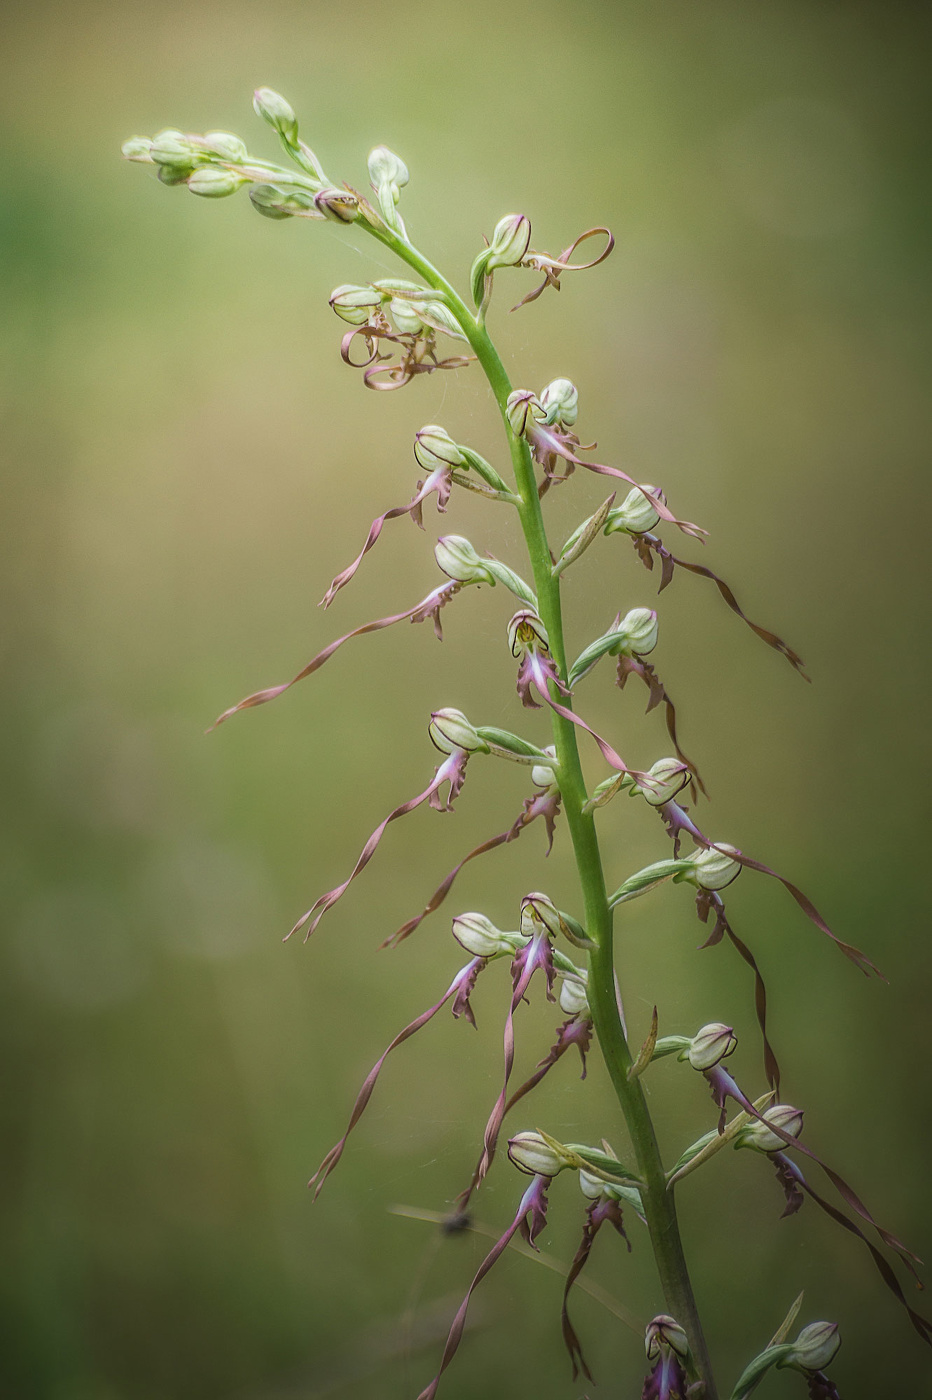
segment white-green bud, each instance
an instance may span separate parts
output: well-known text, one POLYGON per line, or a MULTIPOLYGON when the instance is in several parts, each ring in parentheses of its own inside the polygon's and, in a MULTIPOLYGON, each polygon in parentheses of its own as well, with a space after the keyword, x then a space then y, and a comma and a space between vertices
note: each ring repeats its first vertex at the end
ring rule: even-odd
POLYGON ((623 653, 634 656, 643 656, 653 651, 657 644, 659 632, 657 615, 655 611, 644 608, 636 608, 629 611, 615 630, 619 638, 619 645, 613 649, 613 654, 623 653))
POLYGON ((368 158, 368 169, 373 188, 377 192, 387 188, 393 201, 397 203, 400 190, 409 182, 409 172, 403 161, 386 147, 380 146, 373 149, 368 158))
POLYGON ((541 928, 545 929, 549 936, 555 939, 561 934, 574 943, 578 943, 586 939, 585 931, 576 920, 557 908, 549 897, 537 891, 527 894, 522 901, 520 917, 520 930, 523 936, 528 937, 532 936, 541 928))
POLYGON ((315 218, 319 216, 310 195, 298 190, 287 190, 271 184, 258 184, 250 187, 249 192, 250 201, 257 212, 270 219, 282 220, 295 216, 315 218))
POLYGON ((260 88, 255 91, 253 102, 255 112, 272 126, 289 146, 296 147, 298 138, 298 124, 294 110, 285 98, 270 88, 260 88))
POLYGON ((645 1333, 645 1347, 648 1360, 656 1361, 665 1349, 673 1351, 681 1360, 685 1360, 689 1354, 688 1341, 684 1330, 670 1315, 658 1315, 649 1323, 645 1333))
POLYGON ((653 764, 646 775, 651 779, 652 783, 633 781, 631 785, 631 796, 638 795, 644 798, 651 806, 658 807, 675 798, 691 780, 691 772, 687 765, 680 760, 672 757, 659 759, 653 764))
POLYGON ((157 134, 150 144, 149 151, 150 158, 154 163, 172 170, 183 171, 192 171, 202 158, 201 154, 184 133, 173 129, 167 129, 157 134))
POLYGON ((465 466, 465 459, 459 447, 445 429, 438 425, 428 424, 415 433, 414 454, 418 463, 425 471, 432 472, 445 466, 460 467, 465 466))
POLYGON ((821 1321, 810 1324, 803 1328, 792 1345, 792 1350, 779 1365, 784 1366, 796 1366, 807 1372, 823 1371, 833 1360, 841 1345, 838 1324, 821 1321))
POLYGON ((561 1144, 539 1132, 527 1131, 518 1134, 508 1141, 508 1155, 513 1164, 520 1170, 529 1175, 540 1175, 552 1178, 574 1163, 574 1155, 566 1151, 561 1144))
POLYGON ((440 752, 450 754, 458 750, 463 750, 469 753, 481 752, 486 754, 489 750, 488 744, 482 739, 463 713, 456 708, 444 708, 432 713, 428 731, 431 741, 440 752))
POLYGON ((490 958, 502 954, 512 954, 515 949, 514 936, 509 937, 495 926, 486 916, 476 912, 468 912, 455 917, 452 922, 452 930, 454 937, 472 957, 490 958))
POLYGON ((124 142, 121 148, 122 155, 127 159, 135 162, 152 163, 151 149, 153 144, 150 138, 135 137, 124 142))
POLYGON ((203 141, 206 148, 223 159, 236 163, 241 163, 247 159, 247 148, 244 142, 233 134, 222 132, 210 132, 204 136, 203 141))
POLYGON ((736 848, 726 843, 716 843, 715 847, 695 852, 689 858, 692 870, 683 877, 705 891, 718 891, 729 885, 741 873, 741 863, 732 858, 731 854, 736 848))
POLYGON ((448 535, 439 539, 435 548, 435 558, 440 569, 452 579, 465 584, 487 583, 494 586, 495 579, 488 566, 466 538, 454 535, 448 535))
POLYGON ((540 402, 546 414, 545 421, 547 425, 556 425, 560 427, 571 427, 575 424, 578 414, 578 390, 567 378, 558 378, 547 385, 540 394, 540 402))
POLYGON ((433 300, 422 303, 418 308, 423 322, 435 330, 439 330, 453 337, 460 339, 465 338, 460 325, 456 318, 446 305, 440 301, 433 300))
POLYGON ((334 290, 329 299, 329 305, 340 318, 352 325, 362 325, 367 323, 371 313, 382 305, 383 294, 371 287, 352 284, 342 284, 334 290))
POLYGON ((761 1116, 763 1121, 755 1119, 739 1129, 735 1138, 735 1148, 746 1147, 765 1153, 778 1151, 787 1145, 784 1138, 771 1131, 767 1124, 772 1124, 781 1129, 783 1133, 793 1138, 798 1138, 802 1131, 804 1115, 802 1111, 788 1104, 776 1104, 764 1110, 761 1116))
POLYGON ((413 303, 402 298, 393 298, 389 304, 388 310, 395 327, 400 334, 418 335, 424 328, 424 323, 418 311, 413 303))
POLYGON ((509 394, 506 404, 506 414, 510 427, 516 436, 522 437, 535 422, 542 423, 546 418, 546 412, 536 395, 531 391, 519 389, 509 394))
MULTIPOLYGON (((535 764, 531 769, 531 779, 535 786, 543 788, 548 788, 556 784, 556 780, 554 770, 551 766, 543 764, 535 764)), ((555 759, 556 755, 555 746, 550 745, 545 748, 544 752, 555 759)))
POLYGON ((732 1028, 722 1023, 711 1023, 702 1027, 691 1040, 687 1049, 682 1055, 696 1071, 706 1071, 711 1069, 733 1053, 737 1045, 737 1039, 732 1028))
POLYGON ((190 192, 201 197, 220 198, 232 195, 247 182, 245 178, 223 169, 206 167, 194 170, 186 182, 190 192))
POLYGON ((493 233, 485 264, 490 271, 497 267, 514 266, 519 265, 527 252, 531 233, 530 220, 523 214, 511 214, 500 220, 493 233))
POLYGON ((564 975, 561 985, 559 995, 559 1005, 565 1014, 572 1017, 588 1014, 589 1010, 585 978, 584 974, 579 976, 564 975))
POLYGON ((654 529, 660 520, 660 516, 653 502, 654 487, 646 485, 631 489, 621 505, 610 511, 604 530, 605 535, 615 532, 623 532, 631 534, 640 534, 654 529))
POLYGON ((353 223, 357 217, 358 209, 358 199, 356 195, 349 191, 332 187, 328 187, 319 191, 314 198, 314 204, 325 216, 335 222, 342 223, 353 223))

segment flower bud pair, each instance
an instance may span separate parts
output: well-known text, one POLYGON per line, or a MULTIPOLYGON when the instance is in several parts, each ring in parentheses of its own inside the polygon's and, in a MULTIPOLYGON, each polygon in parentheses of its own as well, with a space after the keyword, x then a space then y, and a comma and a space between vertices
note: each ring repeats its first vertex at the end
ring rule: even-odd
POLYGON ((616 532, 622 532, 630 534, 640 534, 654 529, 661 518, 650 499, 659 495, 657 488, 648 485, 632 488, 620 506, 616 507, 609 512, 604 530, 606 535, 616 532))

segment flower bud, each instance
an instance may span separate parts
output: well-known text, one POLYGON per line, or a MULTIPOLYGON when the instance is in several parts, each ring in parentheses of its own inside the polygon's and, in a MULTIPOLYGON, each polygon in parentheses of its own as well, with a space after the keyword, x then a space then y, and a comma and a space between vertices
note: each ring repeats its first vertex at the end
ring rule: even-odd
POLYGON ((276 220, 282 220, 295 216, 304 216, 317 217, 311 195, 295 190, 287 190, 271 184, 258 184, 250 187, 249 198, 256 211, 266 217, 276 220))
POLYGON ((149 138, 135 137, 124 142, 121 148, 122 155, 130 161, 152 163, 151 148, 153 143, 149 138))
POLYGON ((370 287, 351 284, 342 284, 333 291, 329 300, 329 304, 336 314, 349 324, 362 325, 367 323, 371 313, 381 306, 383 298, 382 293, 370 287))
POLYGON ((333 221, 340 223, 353 223, 357 217, 358 209, 358 197, 350 191, 327 187, 317 193, 314 198, 314 204, 324 215, 333 221))
POLYGON ((572 976, 564 976, 561 985, 559 995, 559 1004, 563 1012, 568 1016, 578 1016, 588 1014, 589 1010, 586 987, 586 982, 582 977, 572 976))
POLYGON ((698 851, 689 857, 692 870, 683 877, 703 890, 712 891, 721 890, 730 884, 741 872, 741 864, 730 855, 736 848, 725 843, 716 843, 716 847, 698 851))
POLYGON ((199 162, 200 154, 184 133, 172 129, 168 129, 157 134, 149 146, 149 154, 152 161, 161 166, 178 171, 192 171, 199 162))
POLYGON ((649 784, 635 781, 631 786, 631 795, 638 795, 644 798, 650 806, 658 807, 675 798, 680 791, 690 782, 691 775, 689 767, 679 759, 670 757, 660 759, 652 765, 647 774, 653 781, 649 784))
POLYGON ((404 187, 409 182, 409 172, 403 161, 383 145, 372 150, 368 158, 368 169, 373 188, 377 190, 385 186, 389 187, 394 201, 397 202, 400 188, 404 187))
POLYGON ((528 1175, 540 1175, 553 1178, 573 1163, 572 1154, 567 1153, 555 1140, 533 1131, 526 1131, 518 1134, 508 1141, 508 1155, 513 1164, 528 1175))
POLYGON ((423 322, 435 330, 439 330, 453 337, 460 339, 465 338, 458 320, 444 303, 436 300, 431 300, 423 303, 418 308, 423 322))
POLYGON ((615 630, 619 636, 619 645, 613 649, 613 654, 622 653, 635 656, 647 655, 656 647, 659 633, 657 615, 655 611, 644 608, 636 608, 629 611, 615 630))
POLYGON ((518 389, 509 394, 506 404, 506 415, 510 426, 514 434, 519 437, 524 436, 531 425, 545 421, 546 412, 535 394, 531 391, 518 389))
POLYGON ((737 1040, 732 1028, 722 1023, 711 1023, 702 1027, 691 1040, 684 1056, 693 1068, 699 1071, 709 1070, 733 1053, 737 1045, 737 1040))
POLYGON ((798 1139, 802 1131, 804 1115, 802 1111, 788 1104, 777 1104, 764 1110, 761 1116, 763 1121, 755 1119, 739 1129, 735 1139, 736 1148, 747 1147, 766 1153, 778 1151, 787 1145, 782 1137, 771 1131, 766 1125, 772 1124, 781 1129, 788 1136, 798 1139))
POLYGON ((486 564, 466 538, 454 535, 439 538, 434 550, 438 567, 452 579, 465 584, 487 583, 494 586, 496 580, 486 564))
POLYGON ((212 132, 206 134, 203 139, 204 145, 208 150, 226 160, 236 163, 240 163, 246 160, 248 155, 245 143, 239 138, 233 134, 222 132, 212 132))
POLYGON ((511 940, 484 915, 474 912, 467 912, 454 918, 452 922, 452 932, 457 941, 474 957, 490 958, 500 954, 512 954, 514 950, 513 935, 511 940))
POLYGON ((195 169, 188 179, 187 185, 190 192, 201 197, 214 198, 226 197, 235 193, 243 184, 247 183, 245 178, 227 170, 211 167, 195 169))
POLYGON ((808 1372, 822 1371, 829 1365, 839 1350, 841 1343, 838 1324, 820 1321, 808 1325, 802 1329, 792 1346, 792 1351, 781 1364, 785 1366, 796 1366, 808 1372))
POLYGON ((574 943, 586 941, 585 931, 578 921, 556 907, 548 896, 540 892, 531 892, 522 899, 520 919, 520 931, 526 937, 533 936, 542 926, 552 939, 562 934, 574 943))
POLYGON ((571 427, 575 424, 578 414, 578 390, 567 378, 558 378, 546 386, 540 396, 540 402, 546 413, 545 421, 547 425, 556 425, 560 427, 571 427))
POLYGON ((253 106, 256 113, 272 126, 289 146, 297 147, 298 125, 294 110, 282 96, 270 88, 260 88, 254 92, 253 106))
MULTIPOLYGON (((535 786, 543 788, 548 788, 556 784, 554 769, 550 765, 536 764, 531 769, 531 779, 535 786)), ((555 758, 556 754, 555 746, 550 745, 545 748, 544 752, 555 758)))
POLYGON ((450 754, 457 750, 488 753, 488 746, 462 712, 454 708, 444 708, 432 713, 428 731, 432 742, 441 752, 450 754))
POLYGON ((417 462, 425 471, 432 472, 445 466, 460 467, 465 466, 465 459, 459 447, 442 426, 430 424, 423 427, 415 434, 414 453, 417 462))
POLYGON ((632 489, 621 504, 609 513, 605 527, 604 533, 622 532, 637 534, 653 530, 659 522, 660 517, 653 504, 652 498, 655 494, 656 488, 646 485, 632 489))
POLYGON ((523 609, 514 614, 508 625, 508 640, 512 654, 516 657, 527 649, 549 651, 549 636, 540 618, 531 609, 523 609))
POLYGON ((527 252, 531 233, 530 221, 525 215, 511 214, 500 220, 493 233, 485 266, 490 270, 497 267, 514 266, 519 265, 527 252))
POLYGON ((652 1361, 658 1359, 665 1349, 671 1350, 682 1360, 686 1360, 689 1354, 688 1341, 684 1330, 670 1315, 658 1315, 648 1324, 645 1334, 645 1348, 648 1359, 652 1361))

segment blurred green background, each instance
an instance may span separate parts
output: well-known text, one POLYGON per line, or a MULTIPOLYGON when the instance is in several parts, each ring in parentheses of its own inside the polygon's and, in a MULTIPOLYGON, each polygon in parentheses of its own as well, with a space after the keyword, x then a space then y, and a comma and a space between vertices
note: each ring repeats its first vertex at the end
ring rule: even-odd
MULTIPOLYGON (((330 171, 362 188, 367 149, 382 141, 401 153, 413 172, 403 208, 414 238, 461 283, 483 235, 511 209, 531 215, 535 245, 556 252, 585 226, 610 224, 618 245, 608 264, 509 319, 530 274, 501 274, 492 323, 516 383, 537 388, 559 373, 581 385, 580 434, 712 532, 702 558, 731 582, 751 616, 785 635, 811 665, 811 689, 731 615, 710 585, 681 573, 662 599, 658 663, 714 798, 703 824, 798 880, 843 935, 873 955, 891 984, 868 983, 819 936, 775 883, 745 874, 728 907, 767 975, 787 1097, 807 1108, 807 1140, 850 1177, 883 1221, 928 1253, 929 974, 924 837, 928 412, 928 13, 918 6, 807 3, 395 4, 36 3, 4 13, 4 366, 3 761, 3 1394, 52 1400, 406 1400, 433 1375, 448 1320, 486 1246, 388 1213, 395 1203, 441 1212, 465 1183, 498 1081, 507 977, 499 964, 475 996, 479 1034, 443 1016, 392 1061, 338 1171, 313 1209, 304 1182, 343 1127, 358 1082, 395 1031, 438 996, 461 961, 447 914, 478 907, 507 928, 529 887, 579 910, 564 831, 548 863, 538 830, 466 871, 447 907, 396 953, 375 952, 470 845, 510 823, 528 789, 520 770, 476 761, 455 816, 421 812, 391 829, 369 869, 307 947, 280 937, 316 896, 347 872, 371 827, 431 775, 427 712, 446 704, 546 743, 547 719, 520 711, 503 637, 509 598, 471 591, 446 613, 446 641, 408 626, 361 641, 284 699, 204 737, 206 723, 245 692, 283 679, 340 631, 413 602, 437 581, 430 542, 402 520, 326 616, 314 604, 379 511, 408 497, 413 430, 434 420, 502 464, 495 414, 476 370, 421 380, 399 395, 371 395, 340 361, 331 287, 395 271, 362 234, 256 218, 247 200, 199 201, 118 160, 122 139, 166 127, 233 130, 275 159, 274 137, 250 112, 252 87, 268 83, 287 94, 330 171)), ((837 1318, 847 1339, 834 1372, 847 1399, 892 1394, 897 1367, 909 1367, 912 1395, 929 1394, 927 1356, 860 1246, 809 1206, 790 1221, 765 1161, 731 1153, 681 1190, 683 1228, 723 1386, 767 1339, 803 1287, 804 1319, 837 1318)), ((656 1000, 668 1033, 723 1018, 739 1030, 736 1073, 762 1089, 749 975, 728 946, 702 952, 689 894, 668 888, 619 918, 618 961, 637 1040, 656 1000)), ((559 1279, 509 1256, 476 1297, 475 1327, 443 1385, 448 1398, 579 1397, 558 1337, 559 1279)), ((653 603, 654 581, 617 538, 594 548, 566 582, 570 635, 578 650, 622 608, 653 603)), ((566 1062, 513 1126, 627 1146, 604 1074, 595 1061, 585 1086, 566 1062)), ((637 764, 666 753, 662 721, 604 670, 579 695, 587 716, 637 764)), ((580 1295, 574 1316, 605 1396, 636 1397, 644 1369, 641 1339, 580 1295)), ((659 1132, 671 1157, 711 1124, 709 1101, 698 1078, 666 1061, 650 1078, 659 1132)), ((633 1255, 600 1236, 590 1271, 642 1323, 662 1306, 643 1233, 633 1255)), ((616 882, 667 850, 659 825, 635 803, 617 801, 602 820, 608 877, 616 882)), ((442 524, 522 567, 509 513, 457 497, 442 524)), ((568 1260, 583 1219, 574 1182, 556 1183, 545 1249, 568 1260)), ((580 473, 547 503, 557 541, 607 493, 580 473)), ((518 1019, 519 1075, 546 1051, 557 1017, 539 995, 518 1019)), ((478 1219, 503 1227, 522 1183, 500 1162, 478 1200, 478 1219)), ((802 1380, 782 1373, 766 1394, 801 1395, 802 1380)))

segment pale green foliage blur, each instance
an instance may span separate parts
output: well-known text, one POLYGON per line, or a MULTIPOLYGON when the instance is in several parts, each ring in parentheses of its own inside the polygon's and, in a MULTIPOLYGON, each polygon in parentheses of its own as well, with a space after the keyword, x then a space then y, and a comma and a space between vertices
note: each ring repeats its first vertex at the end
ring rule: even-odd
MULTIPOLYGON (((727 611, 712 587, 682 574, 662 597, 657 660, 715 800, 704 826, 797 878, 844 936, 876 958, 893 985, 867 984, 771 884, 744 876, 728 910, 765 968, 788 1098, 807 1107, 807 1135, 921 1253, 929 1253, 926 940, 921 709, 929 674, 922 618, 928 424, 921 394, 930 278, 921 223, 926 25, 912 6, 788 4, 427 5, 37 4, 5 18, 3 239, 10 291, 4 320, 3 791, 4 1306, 3 1389, 40 1400, 399 1399, 416 1394, 483 1245, 386 1214, 393 1201, 439 1210, 466 1182, 496 1081, 506 978, 489 975, 475 1002, 480 1034, 444 1018, 395 1058, 337 1174, 313 1209, 303 1183, 342 1128, 359 1080, 396 1030, 440 993, 458 962, 448 916, 477 907, 507 928, 528 888, 575 911, 571 861, 561 841, 547 864, 538 830, 468 871, 446 909, 393 954, 374 951, 472 844, 511 823, 527 791, 522 771, 477 763, 455 816, 422 812, 390 832, 372 865, 306 948, 279 938, 311 900, 345 874, 375 822, 429 778, 428 712, 444 705, 548 743, 545 720, 519 711, 499 590, 471 590, 446 614, 446 642, 409 626, 357 642, 300 689, 204 738, 205 725, 248 691, 286 678, 328 639, 374 615, 411 605, 435 582, 432 540, 453 531, 523 568, 509 512, 457 496, 439 530, 395 523, 327 615, 314 605, 381 509, 408 498, 414 429, 435 421, 503 467, 498 429, 478 373, 433 377, 394 395, 370 395, 341 363, 328 295, 337 284, 397 273, 360 234, 257 218, 246 199, 199 201, 119 162, 120 141, 167 126, 234 131, 274 160, 275 139, 250 110, 257 83, 285 92, 330 172, 364 188, 367 151, 385 142, 410 168, 403 215, 418 243, 463 287, 482 238, 511 209, 530 215, 535 246, 557 251, 588 224, 611 225, 618 245, 606 265, 508 319, 532 275, 499 271, 490 323, 519 385, 567 375, 580 387, 579 434, 712 531, 706 555, 750 611, 807 658, 811 690, 727 611)), ((686 1237, 712 1345, 736 1374, 805 1287, 808 1316, 837 1318, 846 1343, 834 1371, 847 1400, 878 1395, 890 1356, 925 1359, 859 1246, 807 1209, 789 1222, 765 1162, 726 1152, 681 1190, 686 1237)), ((670 888, 619 911, 618 937, 635 1043, 659 1001, 662 1034, 689 1033, 713 1018, 736 1026, 743 1080, 762 1089, 749 977, 727 946, 703 952, 687 892, 670 888)), ((559 1280, 514 1258, 489 1285, 447 1397, 577 1396, 558 1337, 559 1280)), ((655 582, 615 537, 591 548, 567 584, 568 631, 577 652, 629 607, 654 605, 655 582)), ((579 1140, 624 1139, 598 1065, 581 1091, 567 1062, 520 1123, 579 1140)), ((642 719, 640 694, 613 690, 608 670, 586 681, 587 716, 639 766, 665 753, 660 715, 642 719)), ((637 1393, 642 1342, 586 1299, 575 1312, 605 1396, 637 1393)), ((668 1061, 654 1073, 652 1105, 670 1159, 713 1122, 699 1077, 668 1061)), ((658 822, 641 804, 617 801, 603 814, 607 872, 614 883, 668 852, 658 822)), ((648 1248, 636 1235, 634 1256, 600 1238, 591 1273, 644 1321, 659 1304, 648 1248)), ((607 494, 580 474, 548 499, 558 542, 607 494)), ((569 1179, 556 1184, 547 1249, 569 1258, 584 1204, 569 1179)), ((522 1187, 502 1160, 478 1199, 482 1219, 504 1224, 522 1187)), ((518 1018, 519 1072, 545 1053, 556 1018, 536 1005, 518 1018)), ((767 1394, 798 1393, 782 1374, 767 1394)))

